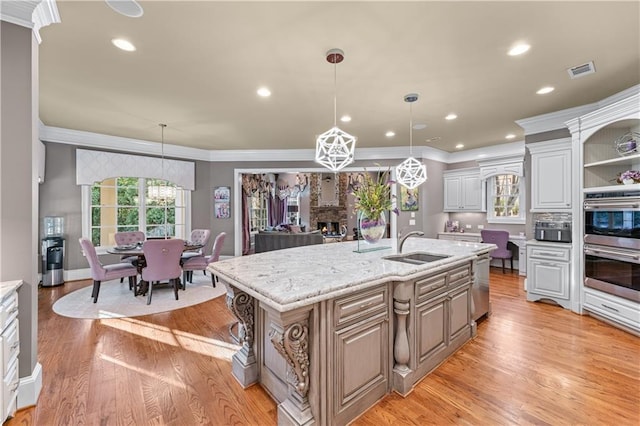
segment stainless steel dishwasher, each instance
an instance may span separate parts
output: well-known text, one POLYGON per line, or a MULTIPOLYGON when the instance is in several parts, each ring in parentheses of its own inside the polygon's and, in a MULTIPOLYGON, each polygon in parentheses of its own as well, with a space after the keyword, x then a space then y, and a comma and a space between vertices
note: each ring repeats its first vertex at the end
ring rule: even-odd
POLYGON ((472 295, 474 307, 472 314, 472 318, 476 321, 484 315, 490 315, 490 302, 489 279, 489 274, 490 258, 488 253, 479 256, 475 263, 475 268, 474 281, 472 287, 472 295))

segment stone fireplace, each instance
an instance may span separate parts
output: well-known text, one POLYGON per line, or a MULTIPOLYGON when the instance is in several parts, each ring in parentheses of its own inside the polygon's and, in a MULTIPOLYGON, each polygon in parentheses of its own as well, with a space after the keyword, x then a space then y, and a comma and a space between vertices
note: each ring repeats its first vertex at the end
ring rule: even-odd
POLYGON ((312 173, 310 181, 310 217, 309 223, 311 228, 315 227, 321 230, 326 226, 328 234, 340 234, 340 230, 342 226, 347 226, 348 211, 347 210, 347 173, 339 173, 334 177, 337 179, 338 191, 337 205, 321 205, 320 189, 321 185, 320 179, 325 175, 335 176, 330 172, 328 173, 312 173))

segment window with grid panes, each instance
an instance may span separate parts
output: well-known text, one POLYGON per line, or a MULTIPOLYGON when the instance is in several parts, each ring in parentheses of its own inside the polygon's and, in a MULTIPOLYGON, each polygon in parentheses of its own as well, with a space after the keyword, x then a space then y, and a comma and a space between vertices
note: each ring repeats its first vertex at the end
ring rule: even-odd
POLYGON ((516 175, 507 174, 493 176, 488 179, 487 221, 490 223, 525 223, 524 194, 524 179, 516 175))
POLYGON ((255 232, 266 229, 268 225, 268 216, 266 194, 257 192, 250 197, 250 218, 251 232, 255 232))
POLYGON ((147 238, 160 237, 166 237, 185 238, 186 220, 188 212, 188 201, 187 192, 165 180, 124 177, 106 179, 91 186, 90 215, 90 233, 92 241, 96 246, 106 246, 115 244, 113 236, 116 232, 131 231, 139 230, 145 232, 147 238))

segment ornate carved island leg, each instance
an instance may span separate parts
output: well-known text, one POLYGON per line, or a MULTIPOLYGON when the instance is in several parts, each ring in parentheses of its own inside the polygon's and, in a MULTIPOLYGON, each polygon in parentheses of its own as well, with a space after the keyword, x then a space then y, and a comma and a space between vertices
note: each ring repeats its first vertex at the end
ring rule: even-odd
POLYGON ((238 352, 233 355, 232 360, 232 373, 244 388, 248 387, 258 381, 258 368, 253 347, 254 342, 255 312, 254 300, 251 296, 228 284, 224 283, 227 288, 226 302, 229 309, 239 321, 238 332, 239 342, 242 346, 238 352))
POLYGON ((309 310, 290 315, 288 312, 279 316, 280 323, 271 323, 269 333, 270 340, 276 350, 288 363, 287 376, 288 393, 287 397, 278 407, 278 425, 312 425, 316 423, 309 403, 308 394, 310 386, 310 359, 309 310))

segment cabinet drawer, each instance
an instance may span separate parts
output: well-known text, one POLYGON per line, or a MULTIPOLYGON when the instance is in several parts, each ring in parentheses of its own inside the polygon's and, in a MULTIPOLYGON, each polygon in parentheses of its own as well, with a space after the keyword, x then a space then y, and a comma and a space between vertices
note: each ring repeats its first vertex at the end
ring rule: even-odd
POLYGON ((640 304, 622 299, 618 300, 614 300, 612 296, 606 295, 602 295, 595 290, 585 288, 584 295, 584 308, 595 313, 615 319, 637 330, 640 330, 640 304))
POLYGON ((415 286, 416 290, 416 304, 419 304, 424 301, 431 298, 440 292, 444 291, 446 287, 447 281, 446 279, 447 273, 441 273, 423 279, 417 280, 415 286))
POLYGON ((5 419, 15 413, 15 400, 17 396, 17 391, 19 384, 18 361, 17 359, 9 365, 8 372, 4 377, 2 385, 3 387, 3 402, 5 411, 3 414, 5 419))
POLYGON ((19 351, 19 330, 18 321, 14 320, 2 333, 2 338, 3 368, 3 375, 7 374, 9 365, 13 359, 18 357, 19 351))
POLYGON ((13 319, 17 317, 18 313, 18 294, 14 291, 9 294, 4 298, 0 304, 0 330, 3 330, 13 319))
POLYGON ((471 272, 470 265, 466 265, 459 267, 448 272, 448 287, 454 287, 464 283, 470 280, 470 276, 471 272))
POLYGON ((334 303, 334 323, 336 327, 349 323, 386 310, 388 305, 388 288, 386 285, 352 295, 336 299, 334 303))
POLYGON ((569 248, 557 248, 553 247, 541 246, 533 246, 529 245, 527 248, 529 258, 533 258, 549 260, 563 261, 568 262, 570 256, 570 252, 569 248))

